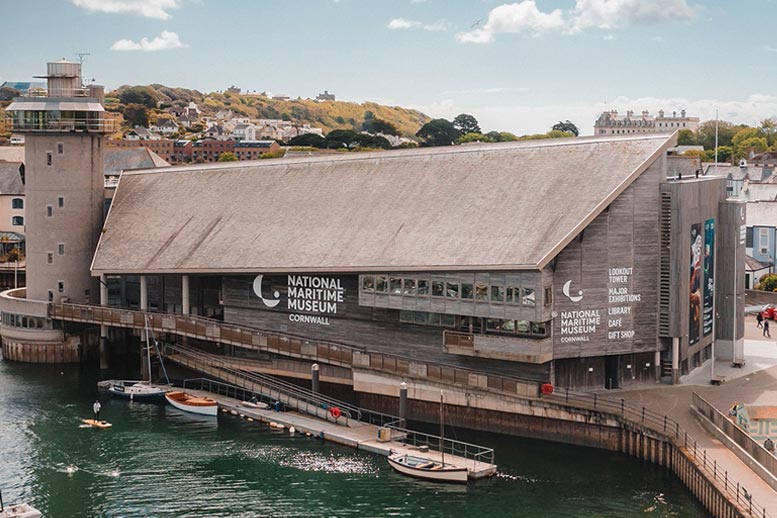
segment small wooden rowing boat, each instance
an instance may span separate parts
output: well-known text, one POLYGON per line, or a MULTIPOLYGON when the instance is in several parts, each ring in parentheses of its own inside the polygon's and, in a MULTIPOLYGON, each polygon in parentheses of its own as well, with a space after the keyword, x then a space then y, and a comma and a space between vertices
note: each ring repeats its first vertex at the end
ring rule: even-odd
POLYGON ((42 513, 28 504, 18 504, 7 507, 0 507, 0 518, 38 518, 42 517, 42 513))
POLYGON ((388 462, 392 468, 401 473, 410 476, 431 481, 461 483, 467 483, 468 477, 468 472, 467 468, 454 466, 430 459, 425 457, 415 456, 407 454, 396 453, 388 456, 388 462))
POLYGON ((165 397, 170 404, 179 409, 184 411, 203 415, 216 416, 218 409, 217 401, 207 397, 199 397, 182 391, 166 392, 165 397))
POLYGON ((112 427, 112 424, 108 422, 103 420, 99 421, 92 419, 82 419, 82 422, 87 425, 95 428, 106 429, 112 427))

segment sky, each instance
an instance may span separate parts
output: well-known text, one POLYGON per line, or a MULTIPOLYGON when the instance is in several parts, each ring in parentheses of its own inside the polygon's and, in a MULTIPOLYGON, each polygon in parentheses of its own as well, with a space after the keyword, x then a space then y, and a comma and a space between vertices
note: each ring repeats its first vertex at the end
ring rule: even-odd
POLYGON ((451 119, 461 112, 475 115, 484 131, 510 131, 517 134, 545 132, 557 121, 571 119, 584 134, 592 134, 595 118, 604 110, 686 111, 705 120, 714 118, 753 125, 777 114, 777 44, 772 25, 777 16, 777 0, 522 0, 514 3, 493 0, 129 0, 4 0, 4 50, 0 50, 0 81, 26 81, 45 72, 45 62, 89 52, 83 74, 110 89, 125 84, 162 84, 210 92, 236 85, 245 89, 312 98, 326 89, 342 101, 370 101, 419 109, 430 116, 451 119))

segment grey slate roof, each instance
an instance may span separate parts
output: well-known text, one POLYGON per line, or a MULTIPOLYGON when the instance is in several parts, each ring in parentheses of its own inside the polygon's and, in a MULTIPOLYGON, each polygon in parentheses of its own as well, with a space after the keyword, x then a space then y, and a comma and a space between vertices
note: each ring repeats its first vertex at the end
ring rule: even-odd
POLYGON ((19 162, 0 162, 0 195, 22 195, 25 191, 20 172, 20 167, 23 165, 19 162))
POLYGON ((674 142, 670 135, 642 135, 622 137, 563 139, 315 157, 245 163, 241 162, 170 168, 163 172, 141 171, 122 174, 92 266, 93 273, 164 272, 311 272, 527 269, 543 267, 674 142))
POLYGON ((104 175, 117 175, 123 171, 154 168, 161 167, 169 167, 170 164, 154 152, 145 147, 129 148, 118 148, 106 147, 103 153, 104 175))

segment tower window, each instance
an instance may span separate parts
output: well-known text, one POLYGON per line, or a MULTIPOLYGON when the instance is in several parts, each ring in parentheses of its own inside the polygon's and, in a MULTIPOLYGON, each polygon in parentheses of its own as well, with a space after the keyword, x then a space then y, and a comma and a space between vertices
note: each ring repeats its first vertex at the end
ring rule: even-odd
POLYGON ((64 153, 64 144, 62 143, 57 143, 57 154, 59 155, 63 155, 64 153))
POLYGON ((64 197, 60 196, 59 198, 58 196, 58 204, 59 208, 63 208, 64 206, 64 197))
POLYGON ((15 209, 23 209, 24 207, 24 200, 21 198, 14 198, 12 201, 12 208, 15 209))
POLYGON ((46 165, 48 166, 52 166, 53 160, 53 156, 52 152, 47 152, 46 155, 46 165))
POLYGON ((12 225, 15 226, 23 226, 24 224, 24 218, 21 216, 13 216, 12 219, 12 225))
POLYGON ((53 259, 54 255, 52 252, 48 252, 47 255, 47 263, 49 264, 53 264, 53 259))
POLYGON ((58 246, 58 254, 60 255, 64 255, 65 253, 65 244, 63 243, 59 243, 58 246))
POLYGON ((63 293, 64 291, 64 281, 58 281, 58 291, 59 293, 63 293))
POLYGON ((46 209, 47 213, 47 217, 52 217, 53 215, 53 208, 51 205, 47 205, 46 209))
POLYGON ((48 299, 50 302, 53 301, 54 297, 54 294, 52 290, 48 290, 48 299))

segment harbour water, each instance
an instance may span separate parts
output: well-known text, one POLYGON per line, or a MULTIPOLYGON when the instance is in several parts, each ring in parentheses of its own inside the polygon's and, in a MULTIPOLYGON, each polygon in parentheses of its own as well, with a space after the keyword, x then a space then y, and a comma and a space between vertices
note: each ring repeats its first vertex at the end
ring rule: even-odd
POLYGON ((555 517, 699 517, 708 515, 675 476, 662 468, 624 456, 597 450, 490 434, 458 433, 458 438, 495 447, 498 476, 462 487, 421 482, 393 473, 383 457, 280 431, 227 415, 211 418, 188 415, 168 406, 134 403, 99 395, 103 405, 101 416, 114 424, 108 431, 79 427, 81 417, 90 417, 98 373, 78 366, 42 366, 17 364, 0 360, 0 487, 6 504, 27 501, 49 517, 213 517, 228 516, 263 517, 476 516, 555 517))

